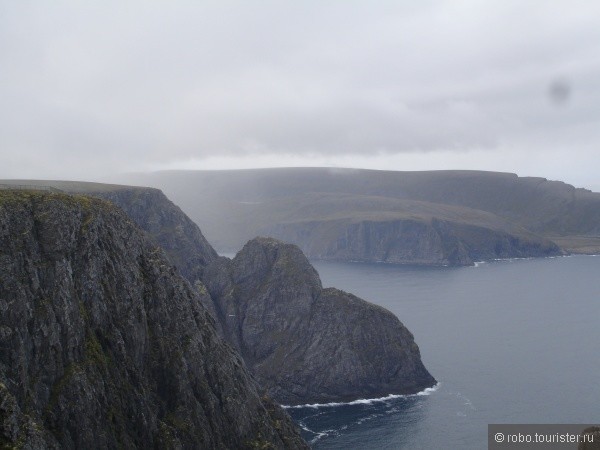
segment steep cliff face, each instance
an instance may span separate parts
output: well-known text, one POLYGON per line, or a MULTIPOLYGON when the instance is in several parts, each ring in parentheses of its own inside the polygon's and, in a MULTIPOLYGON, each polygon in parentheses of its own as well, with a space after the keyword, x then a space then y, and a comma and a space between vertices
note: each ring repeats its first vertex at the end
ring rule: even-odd
MULTIPOLYGON (((555 243, 517 226, 505 223, 502 218, 482 213, 438 205, 434 207, 422 202, 399 202, 395 207, 410 209, 415 214, 431 214, 427 207, 436 208, 437 215, 450 217, 455 220, 434 218, 372 219, 348 218, 292 221, 262 227, 259 233, 298 245, 308 257, 325 260, 380 262, 406 264, 462 266, 471 265, 476 261, 509 258, 555 256, 563 253, 555 243), (456 221, 462 215, 470 214, 468 223, 456 221)), ((118 189, 89 191, 91 195, 110 200, 122 208, 139 226, 150 234, 167 252, 170 259, 188 280, 200 280, 205 267, 217 257, 216 253, 193 222, 159 190, 148 188, 122 187, 118 189)), ((341 199, 322 196, 311 196, 310 206, 301 208, 301 215, 313 216, 316 210, 322 215, 340 208, 341 199)), ((373 198, 368 198, 362 208, 376 204, 373 198)), ((354 206, 357 198, 352 198, 354 206)), ((205 302, 210 309, 210 301, 205 302)))
POLYGON ((240 352, 247 366, 260 383, 276 400, 290 404, 349 400, 398 393, 414 393, 435 383, 422 365, 418 350, 411 335, 392 314, 340 291, 322 289, 318 275, 298 248, 272 240, 254 240, 232 261, 226 258, 218 258, 195 225, 161 193, 153 189, 68 182, 46 182, 57 188, 108 199, 121 208, 158 244, 164 247, 169 259, 180 268, 185 267, 185 257, 195 262, 191 269, 182 271, 194 288, 196 296, 216 319, 216 330, 240 352), (372 308, 375 325, 360 317, 370 317, 372 308), (337 314, 331 314, 331 305, 336 305, 337 314), (182 231, 170 236, 173 229, 182 231))
MULTIPOLYGON (((530 233, 549 239, 566 251, 577 253, 600 253, 600 194, 559 182, 533 177, 520 177, 514 174, 476 171, 439 171, 405 172, 372 170, 314 168, 275 168, 225 171, 169 171, 138 175, 137 182, 160 188, 198 224, 212 244, 221 251, 238 251, 248 239, 258 235, 268 235, 268 226, 293 222, 324 221, 342 217, 358 221, 367 210, 373 216, 373 220, 404 219, 429 217, 444 221, 481 226, 480 216, 490 213, 496 223, 505 222, 527 229, 530 233), (422 206, 424 201, 431 206, 425 215, 422 206), (480 217, 474 217, 472 211, 479 211, 480 217)), ((483 224, 488 229, 495 230, 494 224, 483 224)), ((340 236, 333 236, 331 243, 340 236)))
POLYGON ((339 219, 322 221, 309 221, 281 224, 269 227, 266 234, 297 245, 311 258, 325 260, 380 262, 403 264, 435 265, 471 265, 476 261, 508 258, 550 256, 563 254, 560 248, 549 240, 524 231, 516 233, 469 224, 437 220, 419 220, 415 219, 395 220, 364 220, 339 219))
MULTIPOLYGON (((218 257, 217 253, 205 238, 197 225, 192 221, 172 202, 159 189, 125 186, 116 186, 111 189, 107 189, 100 185, 93 183, 81 183, 77 186, 73 186, 69 192, 76 193, 81 193, 110 201, 119 207, 164 250, 169 261, 176 266, 178 272, 192 284, 204 306, 215 316, 213 303, 206 289, 201 281, 204 268, 218 257)), ((216 325, 217 331, 221 333, 221 324, 217 321, 216 325)))
POLYGON ((391 313, 338 290, 323 290, 317 273, 299 249, 273 240, 252 240, 231 263, 227 258, 218 258, 195 225, 159 191, 155 189, 123 188, 105 193, 97 189, 90 194, 109 199, 118 205, 163 246, 172 261, 181 261, 182 256, 197 261, 193 269, 182 272, 196 288, 201 299, 217 320, 216 328, 241 354, 248 368, 270 395, 279 402, 290 404, 352 400, 359 398, 387 395, 391 393, 414 393, 430 386, 435 382, 423 366, 412 336, 391 313), (376 309, 377 333, 372 337, 374 324, 358 318, 367 315, 371 307, 376 309), (172 229, 181 229, 185 235, 168 238, 172 229), (331 315, 331 306, 336 304, 337 314, 331 315), (173 238, 177 246, 163 244, 173 238), (378 339, 381 345, 377 349, 372 342, 378 339), (328 336, 326 330, 337 330, 328 336))
POLYGON ((323 289, 318 275, 298 247, 267 238, 256 238, 248 243, 232 260, 221 258, 206 270, 206 283, 215 302, 217 313, 227 338, 240 352, 249 368, 260 383, 274 399, 285 404, 295 404, 352 400, 359 398, 414 393, 433 385, 435 381, 422 364, 418 347, 411 334, 392 313, 349 294, 335 289, 323 289))
POLYGON ((69 181, 45 180, 0 180, 0 189, 12 186, 22 186, 45 189, 78 195, 92 196, 110 201, 125 211, 129 217, 165 250, 170 261, 177 266, 178 271, 188 279, 197 279, 205 266, 217 257, 217 253, 204 237, 198 226, 159 190, 152 188, 98 183, 69 181))
POLYGON ((189 284, 176 273, 161 250, 144 235, 122 211, 105 201, 79 196, 33 192, 0 191, 0 444, 33 448, 153 448, 297 448, 306 448, 286 413, 266 398, 261 397, 259 389, 234 351, 217 336, 212 319, 189 284))
POLYGON ((205 238, 196 224, 192 221, 158 189, 129 187, 121 187, 121 188, 108 191, 91 191, 89 194, 112 202, 124 210, 133 221, 151 236, 166 251, 169 258, 183 276, 189 279, 197 279, 205 266, 217 258, 217 254, 205 238))

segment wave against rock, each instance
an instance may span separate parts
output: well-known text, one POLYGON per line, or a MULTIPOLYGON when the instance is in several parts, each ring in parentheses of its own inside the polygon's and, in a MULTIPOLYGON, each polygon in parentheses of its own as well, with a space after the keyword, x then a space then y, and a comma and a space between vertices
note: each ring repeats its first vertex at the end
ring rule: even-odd
POLYGON ((298 247, 269 238, 256 238, 248 243, 232 260, 221 258, 208 267, 206 274, 206 284, 215 303, 215 309, 226 337, 238 350, 259 382, 275 400, 288 405, 353 400, 359 398, 385 396, 391 394, 412 394, 434 385, 435 381, 422 364, 418 347, 412 335, 392 313, 346 292, 331 288, 323 289, 318 275, 298 247))

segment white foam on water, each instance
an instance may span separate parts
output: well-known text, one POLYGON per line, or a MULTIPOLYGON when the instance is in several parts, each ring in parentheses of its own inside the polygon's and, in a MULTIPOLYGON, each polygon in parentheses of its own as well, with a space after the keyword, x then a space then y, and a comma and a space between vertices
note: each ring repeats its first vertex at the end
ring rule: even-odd
POLYGON ((357 425, 361 425, 363 423, 371 420, 382 416, 382 414, 371 414, 371 415, 364 417, 355 422, 357 425))
MULTIPOLYGON (((484 264, 492 262, 493 263, 504 262, 510 263, 518 261, 524 261, 540 259, 553 259, 570 257, 575 256, 584 256, 584 255, 574 254, 570 254, 568 255, 555 255, 551 256, 529 257, 524 257, 502 258, 496 258, 484 261, 475 261, 471 267, 478 267, 484 264)), ((586 256, 599 256, 597 255, 585 255, 586 256)))
MULTIPOLYGON (((388 402, 393 399, 414 397, 421 396, 427 396, 438 390, 441 384, 439 381, 436 385, 414 394, 402 395, 391 394, 385 397, 369 399, 360 399, 349 402, 335 402, 324 404, 312 404, 292 406, 287 406, 283 405, 284 408, 292 409, 297 408, 311 408, 332 407, 346 405, 356 405, 365 404, 384 403, 391 406, 388 402)), ((318 441, 326 437, 339 435, 343 431, 348 429, 348 423, 336 429, 330 429, 319 431, 311 430, 306 423, 306 419, 313 418, 325 413, 326 412, 322 411, 308 416, 297 422, 301 429, 313 435, 308 441, 311 446, 318 441)), ((364 423, 391 413, 397 412, 399 409, 395 407, 382 413, 374 413, 359 419, 353 423, 356 425, 361 425, 364 423)))
POLYGON ((309 442, 309 444, 314 444, 314 443, 322 438, 331 434, 338 434, 339 431, 344 429, 347 427, 343 427, 339 430, 333 430, 335 429, 328 430, 324 430, 319 432, 312 430, 306 426, 306 425, 303 421, 299 421, 298 424, 302 430, 313 434, 314 436, 309 442))
MULTIPOLYGON (((525 260, 529 260, 536 259, 538 258, 530 257, 515 257, 513 258, 496 258, 491 260, 491 261, 504 262, 511 262, 525 260)), ((550 258, 548 257, 542 257, 542 259, 546 258, 550 258)))
POLYGON ((499 258, 488 260, 494 262, 511 262, 527 260, 548 259, 566 258, 576 256, 598 256, 595 255, 571 254, 564 255, 541 256, 537 257, 523 257, 503 258, 499 258))
POLYGON ((334 407, 348 405, 354 405, 367 404, 367 405, 384 402, 391 400, 403 398, 409 398, 419 396, 427 396, 438 390, 441 384, 439 381, 437 384, 432 387, 424 389, 424 390, 414 394, 408 394, 404 395, 398 394, 391 394, 385 397, 374 398, 370 399, 359 399, 348 402, 339 402, 307 404, 290 406, 291 405, 280 405, 284 408, 288 409, 315 408, 313 409, 328 407, 334 407))
POLYGON ((429 388, 424 389, 424 390, 412 395, 408 395, 407 397, 413 396, 426 396, 430 395, 438 390, 441 384, 441 382, 438 382, 437 384, 429 388))
MULTIPOLYGON (((309 442, 309 444, 313 444, 322 438, 336 432, 336 430, 325 430, 321 432, 317 432, 315 437, 309 442)), ((316 433, 315 432, 311 430, 306 430, 314 433, 316 433)))

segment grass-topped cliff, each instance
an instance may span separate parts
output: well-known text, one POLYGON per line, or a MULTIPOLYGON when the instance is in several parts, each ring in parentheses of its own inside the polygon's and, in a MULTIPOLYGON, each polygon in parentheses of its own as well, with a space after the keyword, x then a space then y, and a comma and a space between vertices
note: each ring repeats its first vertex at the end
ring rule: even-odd
POLYGON ((327 168, 296 168, 225 171, 168 171, 136 176, 133 180, 161 188, 199 224, 210 242, 219 250, 236 251, 249 239, 257 235, 268 235, 298 244, 311 257, 327 259, 381 260, 391 262, 443 264, 468 264, 479 259, 556 255, 564 252, 600 253, 600 194, 555 181, 506 173, 467 171, 402 172, 327 168))
POLYGON ((73 195, 78 198, 96 197, 111 201, 125 211, 129 217, 163 248, 168 251, 168 256, 170 260, 186 278, 199 278, 199 274, 204 266, 217 257, 216 252, 203 236, 199 228, 189 218, 158 189, 122 185, 69 181, 41 180, 0 180, 0 194, 3 188, 19 187, 18 190, 38 188, 50 192, 60 192, 73 195))

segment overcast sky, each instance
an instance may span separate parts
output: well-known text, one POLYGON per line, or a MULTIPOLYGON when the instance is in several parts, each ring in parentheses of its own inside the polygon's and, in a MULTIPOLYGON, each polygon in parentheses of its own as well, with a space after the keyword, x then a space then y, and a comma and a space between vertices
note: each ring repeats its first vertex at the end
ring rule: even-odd
POLYGON ((273 166, 338 166, 409 170, 457 168, 507 171, 562 180, 600 192, 600 2, 591 1, 428 1, 312 1, 308 0, 238 1, 18 1, 0 0, 0 178, 97 179, 109 173, 167 168, 227 168, 273 166))

